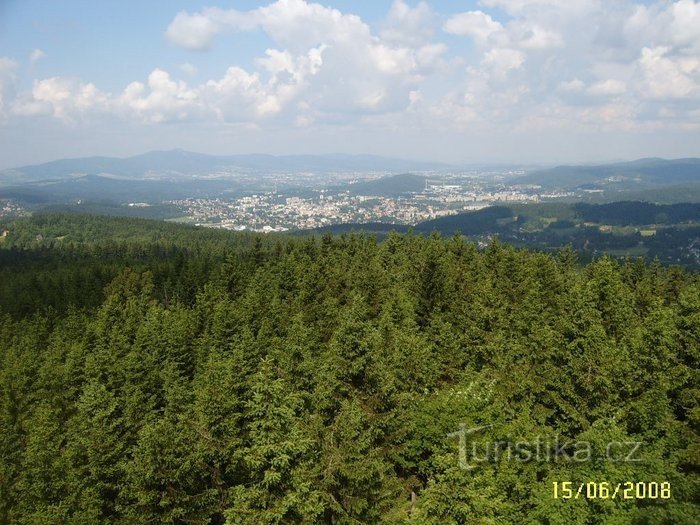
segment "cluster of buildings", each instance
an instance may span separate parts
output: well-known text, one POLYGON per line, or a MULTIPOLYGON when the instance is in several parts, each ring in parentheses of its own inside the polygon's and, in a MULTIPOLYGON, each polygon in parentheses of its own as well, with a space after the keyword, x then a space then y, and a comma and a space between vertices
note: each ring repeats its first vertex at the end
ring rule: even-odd
POLYGON ((0 200, 0 218, 4 218, 15 217, 23 216, 27 214, 26 210, 16 203, 10 200, 0 200))
POLYGON ((269 231, 285 231, 293 229, 313 229, 333 224, 352 223, 383 222, 398 224, 412 224, 448 213, 448 210, 438 209, 430 205, 421 206, 409 201, 377 196, 352 196, 346 193, 331 195, 320 193, 312 197, 303 197, 295 196, 287 197, 272 193, 265 193, 230 200, 214 199, 187 199, 170 202, 181 208, 194 224, 238 230, 269 231))
POLYGON ((190 222, 198 225, 236 230, 247 230, 267 232, 317 228, 334 224, 379 222, 383 223, 413 225, 423 221, 503 202, 538 202, 542 196, 530 189, 521 189, 509 187, 481 188, 472 181, 467 184, 426 184, 424 191, 408 193, 393 197, 378 195, 355 195, 348 190, 338 191, 325 189, 302 192, 296 194, 282 194, 275 191, 257 193, 230 199, 216 198, 192 198, 170 201, 182 210, 190 222))

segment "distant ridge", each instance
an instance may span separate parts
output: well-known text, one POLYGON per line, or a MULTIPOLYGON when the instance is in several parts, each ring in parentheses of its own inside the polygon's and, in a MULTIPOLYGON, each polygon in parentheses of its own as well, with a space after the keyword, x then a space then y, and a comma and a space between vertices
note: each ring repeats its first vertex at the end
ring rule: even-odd
POLYGON ((209 155, 176 149, 167 151, 154 151, 126 158, 106 157, 100 156, 57 160, 41 164, 24 166, 0 172, 0 184, 4 185, 54 179, 72 178, 76 176, 106 174, 127 178, 142 178, 146 176, 160 176, 164 178, 182 176, 203 175, 225 170, 291 172, 316 171, 321 172, 346 171, 382 171, 399 173, 409 171, 420 171, 445 168, 446 164, 397 159, 372 155, 352 155, 340 154, 318 155, 285 155, 279 156, 263 154, 228 155, 209 155))
POLYGON ((518 179, 523 183, 538 184, 549 187, 573 188, 584 185, 605 185, 609 187, 612 183, 622 187, 634 185, 638 190, 645 187, 664 186, 700 182, 700 158, 686 158, 669 160, 658 158, 646 158, 633 161, 598 165, 563 165, 549 169, 532 172, 518 179))

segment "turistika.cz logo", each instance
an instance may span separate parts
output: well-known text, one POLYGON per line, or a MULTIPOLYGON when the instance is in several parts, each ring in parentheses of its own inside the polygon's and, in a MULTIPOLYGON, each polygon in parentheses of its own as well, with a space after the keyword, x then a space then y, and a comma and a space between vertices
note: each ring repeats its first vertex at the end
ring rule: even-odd
POLYGON ((532 440, 503 440, 491 441, 474 439, 477 435, 494 426, 492 425, 469 427, 465 424, 461 424, 459 430, 448 434, 447 438, 459 438, 459 466, 464 469, 473 469, 479 463, 506 461, 532 462, 587 462, 600 457, 612 462, 641 462, 640 453, 642 442, 636 441, 609 441, 599 452, 590 441, 562 439, 558 436, 537 436, 532 440))

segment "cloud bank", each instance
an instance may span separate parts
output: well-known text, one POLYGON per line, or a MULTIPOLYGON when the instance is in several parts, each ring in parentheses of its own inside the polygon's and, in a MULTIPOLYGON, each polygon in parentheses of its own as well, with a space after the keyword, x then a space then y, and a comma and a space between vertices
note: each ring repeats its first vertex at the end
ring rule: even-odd
MULTIPOLYGON (((632 1, 574 0, 482 0, 473 9, 447 14, 435 12, 428 1, 413 5, 395 0, 382 22, 372 26, 356 15, 304 0, 279 0, 249 11, 211 7, 192 12, 177 12, 163 32, 166 43, 184 53, 179 67, 170 72, 155 64, 147 78, 133 79, 118 93, 105 92, 88 79, 54 77, 33 79, 31 89, 17 90, 18 61, 10 57, 0 57, 0 118, 6 123, 15 119, 50 118, 74 127, 88 121, 112 119, 147 125, 194 122, 242 123, 257 126, 380 126, 428 131, 432 129, 539 130, 607 130, 700 129, 700 5, 692 0, 664 1, 643 5, 632 1), (258 53, 247 67, 232 62, 215 78, 193 82, 198 75, 198 58, 249 32, 263 32, 272 44, 258 53)), ((36 49, 29 60, 49 60, 42 50, 36 49)))

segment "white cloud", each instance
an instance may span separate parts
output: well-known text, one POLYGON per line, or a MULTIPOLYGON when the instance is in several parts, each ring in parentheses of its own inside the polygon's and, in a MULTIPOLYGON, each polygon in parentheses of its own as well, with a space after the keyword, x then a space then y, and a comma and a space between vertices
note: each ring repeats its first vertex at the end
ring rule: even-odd
POLYGON ((402 0, 394 0, 382 28, 380 35, 382 40, 391 44, 419 46, 427 42, 432 38, 434 31, 434 15, 428 4, 423 2, 418 3, 413 9, 402 0))
POLYGON ((258 76, 259 88, 265 91, 265 111, 255 112, 260 117, 284 113, 285 108, 302 96, 317 120, 325 115, 333 120, 349 114, 405 109, 409 104, 409 93, 425 76, 444 67, 442 56, 447 50, 446 45, 430 41, 433 32, 430 20, 432 13, 427 4, 421 2, 412 8, 401 0, 393 3, 379 35, 372 34, 370 27, 357 16, 302 0, 280 0, 249 11, 207 8, 193 14, 179 13, 167 29, 166 36, 175 45, 193 50, 207 50, 216 34, 260 28, 281 48, 266 51, 266 55, 255 62, 262 68, 258 76), (284 81, 284 74, 291 75, 291 82, 284 81))
POLYGON ((588 93, 594 96, 614 96, 623 94, 626 90, 626 86, 624 82, 614 79, 606 79, 606 80, 597 82, 591 85, 587 90, 588 93))
POLYGON ((166 36, 170 42, 177 46, 192 50, 201 51, 208 49, 215 35, 221 31, 221 26, 210 16, 203 14, 197 14, 191 15, 185 12, 177 13, 175 18, 166 30, 166 36))
MULTIPOLYGON (((607 126, 611 126, 610 115, 624 113, 627 125, 637 119, 640 127, 649 126, 650 115, 658 115, 657 100, 693 100, 700 95, 700 17, 700 3, 691 0, 663 1, 642 5, 630 0, 603 2, 599 0, 481 0, 481 10, 454 14, 448 18, 443 27, 444 32, 471 37, 481 54, 480 63, 467 62, 466 98, 458 102, 481 114, 492 116, 497 105, 507 106, 511 121, 533 119, 542 122, 549 120, 538 113, 566 115, 574 128, 579 121, 589 125, 597 118, 607 126), (552 112, 552 107, 557 104, 572 111, 562 109, 552 112)), ((558 117, 558 126, 564 117, 558 117)))
POLYGON ((700 57, 676 57, 668 56, 670 49, 666 47, 644 48, 642 51, 639 64, 645 83, 646 90, 643 94, 649 98, 664 99, 679 99, 700 96, 700 57))
POLYGON ((525 60, 525 56, 523 52, 513 49, 499 49, 497 48, 487 52, 484 57, 482 64, 492 69, 501 75, 511 70, 521 68, 525 60))
POLYGON ((281 107, 279 101, 275 99, 274 95, 267 93, 257 74, 250 74, 238 67, 230 67, 223 78, 218 81, 208 81, 203 92, 208 105, 213 108, 218 118, 223 121, 235 122, 255 120, 259 117, 278 112, 281 107))
POLYGON ((670 118, 660 108, 670 106, 682 120, 681 102, 700 99, 700 3, 684 0, 638 5, 632 0, 605 3, 600 0, 481 0, 480 9, 452 14, 443 19, 442 32, 435 34, 437 16, 426 2, 395 0, 375 31, 358 16, 305 0, 278 0, 250 10, 210 8, 176 14, 164 33, 170 44, 192 51, 205 51, 232 33, 255 30, 269 36, 268 48, 245 60, 252 66, 234 62, 223 64, 220 74, 200 82, 195 60, 180 65, 174 77, 163 69, 154 69, 147 79, 135 80, 114 96, 104 93, 92 84, 56 77, 36 81, 31 91, 12 96, 15 64, 4 73, 0 58, 0 114, 9 107, 16 116, 50 116, 68 122, 82 121, 92 115, 108 113, 129 120, 154 123, 197 120, 245 123, 259 126, 365 125, 369 122, 431 128, 437 121, 444 128, 476 123, 525 129, 529 125, 562 127, 566 121, 570 127, 614 126, 617 115, 622 127, 651 125, 643 119, 670 118), (468 37, 475 45, 449 48, 454 40, 444 33, 468 37))
POLYGON ((35 63, 39 60, 46 57, 47 56, 45 52, 40 49, 36 48, 38 49, 35 49, 30 53, 29 58, 31 63, 35 63))
POLYGON ((255 62, 262 72, 249 72, 237 66, 229 67, 221 79, 208 81, 198 86, 188 86, 184 81, 176 81, 164 70, 156 69, 149 75, 147 83, 133 82, 127 86, 116 102, 117 111, 128 119, 134 117, 145 122, 155 123, 199 119, 216 119, 223 122, 254 122, 271 118, 280 114, 296 100, 308 84, 309 79, 317 74, 323 62, 324 47, 310 49, 304 56, 295 56, 287 51, 269 49, 255 62))
POLYGON ((160 69, 154 69, 148 77, 147 86, 140 82, 133 82, 127 86, 118 101, 120 109, 145 121, 152 122, 160 122, 176 120, 187 120, 202 109, 199 93, 195 90, 191 89, 182 81, 177 82, 171 79, 170 75, 165 71, 160 69))
POLYGON ((448 47, 442 43, 437 43, 433 44, 428 44, 417 49, 415 53, 415 57, 416 63, 421 72, 435 70, 443 68, 446 64, 442 56, 448 51, 448 47))
POLYGON ((681 0, 671 5, 670 10, 671 15, 670 30, 673 42, 679 46, 687 46, 696 51, 700 51, 700 5, 692 0, 681 0))
POLYGON ((637 5, 623 27, 623 32, 626 37, 633 45, 650 47, 659 46, 667 46, 673 48, 677 52, 695 54, 700 53, 700 5, 692 0, 679 0, 671 3, 661 2, 650 5, 637 5))
POLYGON ((25 96, 18 99, 13 106, 12 111, 15 115, 30 116, 52 116, 67 123, 71 123, 91 112, 105 112, 109 110, 111 96, 99 90, 93 83, 84 84, 76 80, 59 77, 52 77, 35 82, 30 97, 25 96))
POLYGON ((443 30, 450 34, 470 36, 478 46, 518 47, 523 50, 538 51, 563 46, 563 38, 558 31, 541 26, 536 20, 525 19, 512 21, 505 26, 482 11, 469 11, 451 16, 444 24, 443 30))
POLYGON ((286 47, 296 51, 323 44, 349 42, 356 38, 366 39, 370 36, 369 27, 357 16, 344 14, 338 10, 302 0, 279 0, 271 4, 248 11, 240 11, 233 9, 206 8, 197 13, 191 14, 181 11, 166 29, 166 36, 173 45, 195 51, 202 51, 209 48, 217 34, 228 31, 243 31, 261 28, 277 42, 286 47))
POLYGON ((518 26, 518 37, 519 45, 524 49, 538 51, 563 46, 563 39, 561 35, 555 31, 545 29, 536 25, 526 26, 518 26))
POLYGON ((487 14, 481 11, 470 11, 451 16, 445 23, 443 27, 444 31, 450 34, 471 36, 479 45, 486 45, 492 36, 503 33, 504 29, 503 25, 493 19, 487 14))

